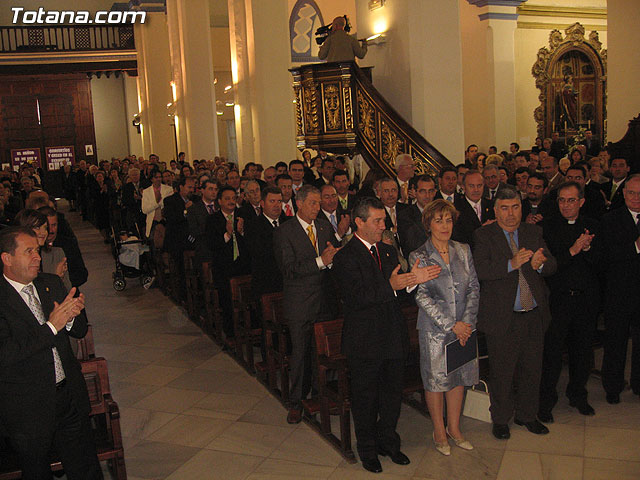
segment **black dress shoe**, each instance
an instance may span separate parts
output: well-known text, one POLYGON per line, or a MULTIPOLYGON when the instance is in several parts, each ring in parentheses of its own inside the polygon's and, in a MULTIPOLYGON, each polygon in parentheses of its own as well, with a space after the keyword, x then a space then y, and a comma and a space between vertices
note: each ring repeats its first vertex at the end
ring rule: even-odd
POLYGON ((301 422, 302 418, 302 410, 299 408, 291 408, 288 413, 287 418, 287 422, 290 424, 297 424, 301 422))
POLYGON ((578 410, 582 415, 589 416, 595 415, 595 411, 591 405, 586 401, 570 401, 570 406, 577 408, 578 410))
POLYGON ((492 431, 493 435, 498 439, 502 439, 501 440, 510 438, 510 433, 509 426, 506 424, 493 424, 492 431))
POLYGON ((554 418, 551 412, 550 412, 543 411, 539 412, 537 416, 540 421, 544 423, 554 423, 554 418))
POLYGON ((370 472, 374 473, 378 473, 382 472, 382 467, 377 457, 373 457, 375 458, 367 459, 361 459, 362 465, 364 469, 370 472))
POLYGON ((612 404, 619 404, 620 402, 620 398, 619 394, 608 394, 607 393, 606 398, 607 403, 612 404))
POLYGON ((539 420, 535 420, 528 422, 524 422, 514 418, 514 423, 521 426, 525 426, 529 432, 540 435, 543 434, 548 434, 549 432, 548 428, 538 421, 539 420))
POLYGON ((384 456, 389 456, 392 461, 396 464, 401 465, 406 465, 410 464, 409 458, 399 450, 395 452, 391 452, 387 450, 379 448, 378 450, 378 454, 384 456))

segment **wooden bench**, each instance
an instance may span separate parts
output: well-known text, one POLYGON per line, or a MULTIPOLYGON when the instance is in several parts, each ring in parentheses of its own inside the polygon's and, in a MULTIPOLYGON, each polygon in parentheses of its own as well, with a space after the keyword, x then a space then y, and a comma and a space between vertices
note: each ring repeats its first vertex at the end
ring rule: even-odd
POLYGON ((89 359, 95 358, 95 349, 92 328, 91 324, 88 324, 87 334, 81 339, 73 339, 76 343, 77 348, 76 353, 76 358, 80 361, 91 360, 89 359))
POLYGON ((349 385, 349 375, 345 356, 341 352, 341 345, 343 322, 342 318, 329 321, 319 322, 314 325, 319 394, 317 399, 303 401, 308 420, 312 427, 320 432, 341 454, 349 463, 355 463, 356 461, 351 445, 349 385), (331 414, 339 415, 339 437, 332 433, 331 424, 331 414), (315 417, 319 414, 320 422, 315 421, 315 417), (328 380, 334 376, 337 380, 328 380))
POLYGON ((284 405, 288 407, 290 390, 289 379, 289 372, 290 340, 288 328, 284 320, 283 311, 283 292, 263 294, 261 298, 262 318, 262 326, 264 334, 266 360, 256 363, 256 373, 263 373, 266 378, 266 383, 269 389, 284 405))
MULTIPOLYGON (((120 415, 118 406, 111 396, 106 359, 100 357, 81 362, 82 370, 88 390, 91 409, 90 415, 99 461, 107 461, 114 477, 118 480, 126 480, 127 478, 120 426, 120 415)), ((15 480, 23 478, 16 452, 5 449, 0 454, 0 480, 15 480)), ((51 464, 52 471, 60 471, 64 468, 59 460, 54 459, 51 464)))
POLYGON ((231 278, 230 283, 233 308, 233 325, 235 338, 233 344, 229 344, 229 348, 233 348, 237 361, 250 373, 255 373, 254 358, 254 345, 260 345, 262 332, 260 327, 254 328, 252 321, 256 314, 256 307, 252 294, 251 285, 252 279, 250 274, 231 278))
POLYGON ((218 292, 215 286, 212 263, 210 262, 204 262, 202 265, 202 272, 201 277, 203 288, 203 297, 205 308, 205 319, 203 323, 203 328, 206 334, 213 336, 216 343, 220 346, 224 345, 222 312, 219 301, 218 292))

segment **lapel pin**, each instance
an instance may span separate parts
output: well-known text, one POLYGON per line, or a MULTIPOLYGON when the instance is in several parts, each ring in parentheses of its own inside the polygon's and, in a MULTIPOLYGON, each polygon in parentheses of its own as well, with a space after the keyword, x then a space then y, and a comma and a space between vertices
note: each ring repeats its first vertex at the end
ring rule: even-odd
POLYGON ((49 288, 47 287, 45 287, 45 291, 48 292, 49 292, 49 288))

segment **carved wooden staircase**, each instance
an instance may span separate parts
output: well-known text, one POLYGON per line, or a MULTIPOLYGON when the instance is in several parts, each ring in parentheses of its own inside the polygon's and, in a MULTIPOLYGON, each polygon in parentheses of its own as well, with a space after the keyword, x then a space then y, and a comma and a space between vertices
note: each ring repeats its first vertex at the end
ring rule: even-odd
POLYGON ((308 147, 338 153, 360 153, 371 168, 381 169, 390 175, 395 176, 395 157, 401 153, 409 153, 415 160, 417 174, 426 173, 434 175, 445 165, 451 165, 450 161, 408 124, 373 86, 366 72, 353 62, 337 62, 335 63, 309 64, 292 69, 297 131, 297 146, 301 149, 308 147))

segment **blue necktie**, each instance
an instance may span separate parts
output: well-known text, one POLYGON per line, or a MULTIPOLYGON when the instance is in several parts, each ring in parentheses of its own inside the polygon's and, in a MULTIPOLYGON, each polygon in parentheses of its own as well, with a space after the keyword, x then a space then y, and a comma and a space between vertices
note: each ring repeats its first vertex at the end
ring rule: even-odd
POLYGON ((335 214, 331 214, 330 217, 330 222, 336 232, 337 232, 337 223, 335 214))

